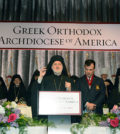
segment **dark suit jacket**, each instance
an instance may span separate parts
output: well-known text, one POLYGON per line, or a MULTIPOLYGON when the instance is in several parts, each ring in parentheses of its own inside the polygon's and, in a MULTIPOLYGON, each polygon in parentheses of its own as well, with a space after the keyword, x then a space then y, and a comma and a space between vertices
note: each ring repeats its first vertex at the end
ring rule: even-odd
POLYGON ((95 113, 99 114, 103 114, 103 108, 102 110, 104 100, 105 98, 105 88, 104 81, 100 78, 96 76, 94 76, 92 84, 90 90, 86 79, 86 75, 84 75, 84 76, 80 78, 77 84, 77 86, 78 90, 82 92, 82 97, 83 109, 84 111, 86 102, 88 102, 96 104, 96 108, 95 113))

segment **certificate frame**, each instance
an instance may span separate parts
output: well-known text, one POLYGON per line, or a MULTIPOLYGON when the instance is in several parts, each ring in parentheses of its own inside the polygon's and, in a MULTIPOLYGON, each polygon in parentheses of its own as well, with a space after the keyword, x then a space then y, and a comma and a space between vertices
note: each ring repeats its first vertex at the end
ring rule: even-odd
POLYGON ((38 108, 38 115, 81 115, 82 113, 81 96, 81 92, 79 91, 39 91, 38 108))

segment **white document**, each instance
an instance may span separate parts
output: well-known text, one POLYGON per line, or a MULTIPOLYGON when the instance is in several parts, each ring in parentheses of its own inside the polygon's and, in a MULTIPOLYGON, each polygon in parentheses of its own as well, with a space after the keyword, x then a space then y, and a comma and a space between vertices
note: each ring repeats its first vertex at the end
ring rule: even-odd
POLYGON ((40 91, 39 94, 39 115, 81 115, 81 92, 75 92, 59 91, 40 91))

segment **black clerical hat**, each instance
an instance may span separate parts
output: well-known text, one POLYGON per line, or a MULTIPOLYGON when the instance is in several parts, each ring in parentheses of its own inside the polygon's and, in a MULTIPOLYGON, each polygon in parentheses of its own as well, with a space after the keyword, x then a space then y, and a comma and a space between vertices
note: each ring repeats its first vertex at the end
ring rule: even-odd
POLYGON ((62 75, 67 75, 68 76, 67 70, 65 64, 63 57, 59 55, 53 55, 55 56, 51 57, 49 64, 47 66, 47 70, 46 75, 50 75, 53 74, 52 68, 51 68, 54 62, 56 61, 60 61, 62 63, 63 67, 62 75))

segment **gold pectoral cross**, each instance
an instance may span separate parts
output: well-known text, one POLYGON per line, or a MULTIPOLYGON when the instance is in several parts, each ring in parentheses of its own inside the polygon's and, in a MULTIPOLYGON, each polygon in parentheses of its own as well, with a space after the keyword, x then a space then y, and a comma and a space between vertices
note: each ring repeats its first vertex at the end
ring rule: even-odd
POLYGON ((15 102, 18 102, 18 97, 16 97, 15 100, 15 102))

